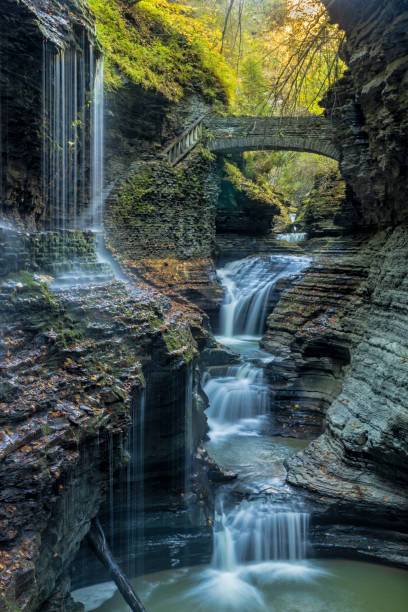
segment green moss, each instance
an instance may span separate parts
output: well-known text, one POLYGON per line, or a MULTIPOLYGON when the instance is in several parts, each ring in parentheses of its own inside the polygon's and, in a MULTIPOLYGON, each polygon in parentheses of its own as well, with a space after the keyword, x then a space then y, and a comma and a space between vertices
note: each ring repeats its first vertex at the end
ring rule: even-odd
POLYGON ((184 360, 187 364, 193 360, 196 353, 194 340, 189 327, 182 327, 180 326, 171 328, 166 326, 163 336, 168 350, 170 353, 177 352, 181 352, 184 360))
POLYGON ((153 211, 154 207, 151 202, 154 190, 154 186, 151 169, 146 165, 137 173, 128 178, 124 186, 120 196, 120 205, 121 215, 123 220, 132 218, 131 213, 148 213, 153 211))
POLYGON ((181 97, 186 87, 192 86, 200 91, 211 101, 228 102, 232 97, 234 86, 232 72, 214 45, 216 33, 206 29, 194 15, 192 8, 164 0, 143 0, 139 2, 126 2, 122 0, 87 0, 96 17, 98 38, 104 50, 106 59, 106 81, 109 87, 118 88, 124 80, 130 78, 133 82, 146 88, 156 90, 169 99, 176 100, 181 97))
POLYGON ((54 329, 58 336, 58 343, 65 348, 77 344, 83 337, 83 330, 78 327, 77 326, 70 315, 65 315, 57 320, 54 329))
POLYGON ((47 283, 39 279, 34 275, 26 271, 22 271, 15 274, 10 275, 9 280, 16 283, 15 289, 11 297, 12 302, 16 300, 18 296, 25 298, 33 297, 34 298, 41 298, 54 310, 57 306, 57 305, 49 290, 49 287, 47 283))
POLYGON ((282 194, 266 185, 255 182, 248 178, 233 164, 225 162, 224 168, 228 179, 237 190, 242 192, 251 200, 257 201, 270 206, 276 209, 276 212, 285 222, 290 223, 288 208, 284 204, 284 199, 282 194))

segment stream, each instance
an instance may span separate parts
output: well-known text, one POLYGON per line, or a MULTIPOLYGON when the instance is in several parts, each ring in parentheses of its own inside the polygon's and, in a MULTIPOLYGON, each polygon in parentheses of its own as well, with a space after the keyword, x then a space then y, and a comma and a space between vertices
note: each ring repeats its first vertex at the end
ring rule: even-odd
MULTIPOLYGON (((408 596, 408 587, 405 571, 383 566, 353 561, 313 559, 313 552, 308 540, 309 513, 304 501, 296 496, 285 484, 284 460, 307 445, 307 441, 274 437, 271 433, 273 421, 273 404, 263 373, 263 365, 274 356, 259 349, 259 341, 264 330, 266 316, 275 294, 277 281, 300 274, 311 262, 306 257, 273 256, 269 257, 252 257, 226 265, 218 274, 225 290, 225 299, 221 309, 217 341, 237 353, 236 364, 209 367, 203 376, 202 384, 209 401, 207 414, 210 431, 205 450, 224 468, 237 473, 236 480, 220 487, 217 493, 213 535, 213 550, 211 562, 208 566, 180 567, 138 577, 132 584, 149 612, 254 612, 258 611, 303 612, 404 612, 408 596)), ((86 611, 113 612, 127 612, 128 608, 112 583, 108 582, 74 591, 73 597, 84 604, 86 611)))

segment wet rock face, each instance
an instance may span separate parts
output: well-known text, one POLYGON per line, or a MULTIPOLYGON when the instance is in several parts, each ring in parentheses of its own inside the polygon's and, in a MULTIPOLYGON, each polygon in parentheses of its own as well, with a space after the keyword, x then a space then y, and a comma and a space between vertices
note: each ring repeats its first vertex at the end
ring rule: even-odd
MULTIPOLYGON (((64 576, 104 497, 110 473, 125 459, 126 436, 130 425, 131 405, 138 400, 142 386, 160 382, 161 394, 176 380, 184 390, 186 364, 190 362, 193 373, 196 344, 184 315, 172 307, 170 300, 141 288, 132 291, 122 283, 113 282, 52 293, 46 285, 26 272, 1 282, 0 300, 1 314, 0 400, 2 432, 0 440, 1 501, 1 570, 0 583, 5 609, 41 609, 64 576), (181 372, 181 378, 172 375, 181 372)), ((184 452, 184 404, 187 398, 178 388, 175 400, 163 404, 174 410, 179 424, 174 441, 171 430, 161 443, 158 455, 164 457, 173 441, 178 453, 184 452)), ((192 447, 202 437, 205 426, 201 405, 198 401, 192 408, 192 447)), ((158 412, 152 398, 150 408, 152 417, 158 412)), ((195 318, 198 334, 200 318, 195 318)), ((173 423, 168 414, 165 423, 173 423)), ((162 478, 168 480, 167 471, 162 478)))
POLYGON ((305 488, 316 496, 326 523, 350 523, 406 533, 408 512, 407 485, 407 439, 408 406, 404 390, 408 376, 406 361, 406 338, 408 319, 405 263, 408 253, 408 234, 406 228, 398 228, 352 243, 342 252, 326 253, 326 262, 319 260, 307 271, 295 290, 299 297, 290 313, 291 292, 287 293, 268 320, 268 331, 264 340, 265 346, 277 351, 278 359, 270 365, 271 374, 275 379, 278 417, 291 432, 302 429, 305 407, 311 408, 305 430, 316 411, 327 412, 325 421, 317 419, 325 433, 288 462, 288 479, 291 484, 305 488), (283 411, 283 400, 293 407, 283 411), (305 311, 306 303, 310 303, 310 312, 305 311))
POLYGON ((41 181, 41 156, 42 104, 43 45, 46 41, 49 46, 56 49, 72 45, 78 47, 82 32, 93 41, 94 26, 89 7, 81 0, 69 0, 63 3, 55 0, 45 3, 39 0, 3 0, 0 18, 0 92, 1 126, 0 203, 0 213, 31 230, 41 227, 44 211, 41 181))
POLYGON ((282 287, 283 297, 277 304, 268 319, 266 332, 261 345, 275 356, 265 371, 274 394, 274 411, 276 426, 279 434, 310 438, 320 434, 324 426, 324 416, 330 404, 340 391, 344 377, 350 362, 350 349, 354 340, 348 336, 342 326, 343 317, 354 305, 357 290, 366 274, 363 261, 355 261, 351 258, 359 243, 358 239, 329 239, 314 244, 320 252, 317 258, 292 287, 282 287))
POLYGON ((408 166, 406 151, 406 135, 408 127, 408 108, 406 96, 406 87, 408 76, 408 6, 399 0, 372 0, 362 3, 336 1, 325 2, 332 17, 346 30, 347 40, 343 53, 349 70, 329 95, 324 103, 337 129, 337 143, 341 151, 340 167, 344 177, 361 203, 360 226, 382 227, 393 224, 408 222, 408 211, 406 189, 408 166))
POLYGON ((354 232, 359 220, 359 206, 352 194, 352 190, 346 185, 338 171, 317 175, 313 188, 302 202, 295 225, 307 233, 308 238, 346 235, 354 232))
POLYGON ((211 171, 211 163, 197 152, 186 163, 173 168, 166 162, 157 162, 137 164, 127 178, 119 184, 112 193, 107 204, 105 223, 108 242, 112 249, 131 261, 141 258, 178 258, 182 260, 198 257, 210 257, 215 239, 215 204, 217 189, 211 171))

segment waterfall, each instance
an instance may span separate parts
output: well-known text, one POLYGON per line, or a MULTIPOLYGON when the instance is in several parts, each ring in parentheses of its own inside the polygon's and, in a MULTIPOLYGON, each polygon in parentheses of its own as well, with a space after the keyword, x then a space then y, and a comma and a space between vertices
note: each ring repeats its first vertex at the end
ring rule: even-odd
POLYGON ((238 366, 229 366, 225 377, 207 378, 203 388, 209 400, 210 405, 207 411, 207 415, 212 428, 243 419, 248 419, 267 413, 269 406, 268 392, 263 380, 263 370, 249 363, 238 366))
MULTIPOLYGON (((239 609, 240 601, 247 599, 248 607, 243 609, 265 609, 260 592, 253 582, 253 576, 259 572, 267 576, 274 571, 269 564, 280 562, 298 562, 306 557, 309 514, 276 502, 271 498, 244 500, 236 506, 233 498, 229 496, 229 510, 224 508, 228 493, 221 494, 213 537, 213 554, 207 587, 222 599, 225 609, 239 609), (236 595, 224 593, 227 582, 236 595)), ((273 293, 279 280, 295 275, 309 265, 310 259, 290 256, 249 257, 230 263, 217 272, 225 290, 225 299, 220 312, 220 330, 224 337, 220 340, 234 347, 237 334, 244 334, 247 342, 252 340, 247 337, 262 333, 273 293)), ((243 354, 241 364, 227 366, 221 376, 217 368, 207 370, 203 380, 203 388, 209 400, 207 412, 211 444, 228 445, 229 436, 259 436, 261 429, 256 424, 265 423, 271 406, 269 392, 258 356, 256 362, 243 354)), ((267 355, 260 360, 265 361, 271 357, 267 355)))
POLYGON ((103 227, 103 203, 104 173, 104 61, 103 57, 96 59, 95 72, 93 76, 93 71, 94 61, 92 52, 92 60, 91 83, 93 83, 93 90, 91 110, 91 225, 94 230, 101 231, 103 227))
POLYGON ((121 555, 122 558, 127 558, 129 562, 129 568, 126 572, 132 577, 143 572, 144 513, 145 493, 144 483, 145 479, 145 449, 144 445, 145 431, 145 421, 146 399, 144 390, 139 401, 132 401, 132 426, 129 434, 127 446, 129 457, 126 476, 126 497, 124 505, 126 509, 127 537, 125 544, 125 549, 121 555))
POLYGON ((302 512, 296 512, 285 507, 276 506, 272 502, 263 500, 245 501, 228 513, 221 513, 216 524, 212 564, 214 568, 224 571, 232 571, 242 564, 253 563, 259 563, 278 560, 297 561, 306 557, 309 514, 302 512))
POLYGON ((87 39, 83 35, 81 49, 64 49, 55 51, 55 47, 44 41, 43 54, 42 87, 43 91, 42 104, 43 123, 42 134, 42 197, 47 213, 47 225, 55 230, 77 229, 87 227, 102 229, 103 177, 103 153, 104 121, 103 85, 104 67, 103 58, 97 57, 87 39), (89 181, 91 189, 86 189, 89 181))
POLYGON ((185 448, 185 467, 184 469, 185 477, 184 490, 186 494, 190 489, 190 483, 192 471, 193 437, 192 421, 193 417, 192 411, 193 409, 193 373, 191 364, 188 364, 186 378, 185 401, 185 438, 184 442, 185 448))
POLYGON ((229 338, 237 334, 252 335, 259 335, 263 333, 271 297, 278 281, 282 278, 286 278, 297 274, 309 265, 310 261, 307 257, 275 256, 251 257, 230 263, 217 272, 225 291, 225 299, 221 307, 220 318, 220 331, 221 335, 229 338))
POLYGON ((291 243, 296 243, 301 241, 306 240, 308 234, 297 232, 296 231, 292 233, 288 233, 278 234, 276 235, 276 239, 281 241, 285 241, 291 243))

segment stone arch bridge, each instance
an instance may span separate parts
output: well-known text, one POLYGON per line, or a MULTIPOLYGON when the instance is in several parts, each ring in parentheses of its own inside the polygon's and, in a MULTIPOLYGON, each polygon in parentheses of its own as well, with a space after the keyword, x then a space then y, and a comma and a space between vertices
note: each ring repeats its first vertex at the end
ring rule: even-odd
POLYGON ((225 117, 203 116, 183 132, 165 151, 170 163, 176 164, 201 141, 210 150, 215 153, 224 154, 258 150, 282 150, 314 153, 328 157, 339 161, 339 152, 334 139, 334 129, 330 121, 322 116, 290 117, 261 117, 229 116, 225 117))

